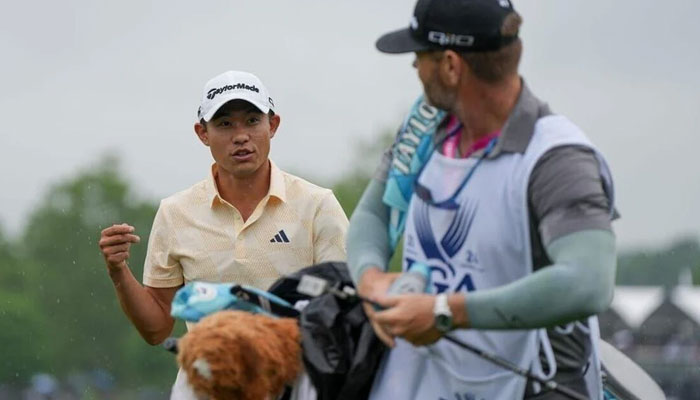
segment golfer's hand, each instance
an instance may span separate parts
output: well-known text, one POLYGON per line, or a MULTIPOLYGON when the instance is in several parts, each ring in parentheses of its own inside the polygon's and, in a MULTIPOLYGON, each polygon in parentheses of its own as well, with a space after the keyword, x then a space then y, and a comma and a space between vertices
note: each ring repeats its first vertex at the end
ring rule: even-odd
MULTIPOLYGON (((388 273, 382 272, 377 268, 369 268, 363 273, 358 286, 358 293, 367 298, 372 299, 384 296, 393 282, 399 277, 400 273, 388 273)), ((394 338, 388 334, 383 327, 376 322, 374 318, 375 312, 373 306, 365 302, 363 304, 364 310, 367 315, 377 337, 389 347, 394 347, 394 338)))
POLYGON ((401 337, 417 346, 431 344, 440 339, 443 334, 435 328, 435 319, 433 310, 435 302, 435 296, 426 294, 408 294, 404 295, 399 295, 383 296, 375 300, 388 309, 375 313, 374 318, 376 322, 383 326, 388 334, 401 337))
POLYGON ((115 272, 127 267, 126 261, 130 255, 130 245, 133 243, 139 243, 140 237, 134 234, 134 227, 127 224, 118 224, 102 230, 99 242, 100 250, 105 259, 107 267, 110 273, 115 272))

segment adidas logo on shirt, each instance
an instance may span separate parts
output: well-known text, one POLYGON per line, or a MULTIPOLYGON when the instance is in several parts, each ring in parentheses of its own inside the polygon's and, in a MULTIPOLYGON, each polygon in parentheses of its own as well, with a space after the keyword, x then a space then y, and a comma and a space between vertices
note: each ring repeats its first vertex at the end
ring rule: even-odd
POLYGON ((275 243, 289 243, 290 241, 283 230, 280 230, 270 241, 270 242, 275 243))

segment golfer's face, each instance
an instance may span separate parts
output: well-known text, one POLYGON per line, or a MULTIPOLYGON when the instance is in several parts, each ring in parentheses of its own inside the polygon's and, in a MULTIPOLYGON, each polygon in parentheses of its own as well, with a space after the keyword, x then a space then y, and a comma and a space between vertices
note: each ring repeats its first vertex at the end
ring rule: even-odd
POLYGON ((207 125, 209 144, 213 157, 219 166, 235 176, 243 178, 252 175, 267 161, 270 148, 270 140, 274 135, 277 127, 278 117, 271 118, 249 103, 241 100, 234 100, 224 105, 221 110, 207 125))

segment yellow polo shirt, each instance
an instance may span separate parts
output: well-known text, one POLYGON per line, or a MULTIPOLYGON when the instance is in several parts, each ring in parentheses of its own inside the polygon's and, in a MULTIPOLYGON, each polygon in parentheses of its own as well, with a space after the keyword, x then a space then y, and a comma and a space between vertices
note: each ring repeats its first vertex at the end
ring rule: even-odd
POLYGON ((332 191, 312 184, 300 178, 284 172, 271 162, 270 190, 245 223, 238 211, 220 196, 214 178, 216 167, 214 163, 208 178, 183 191, 161 201, 150 235, 144 270, 143 284, 153 287, 174 287, 191 281, 230 282, 250 285, 264 290, 282 276, 320 262, 345 260, 345 236, 349 221, 332 191))

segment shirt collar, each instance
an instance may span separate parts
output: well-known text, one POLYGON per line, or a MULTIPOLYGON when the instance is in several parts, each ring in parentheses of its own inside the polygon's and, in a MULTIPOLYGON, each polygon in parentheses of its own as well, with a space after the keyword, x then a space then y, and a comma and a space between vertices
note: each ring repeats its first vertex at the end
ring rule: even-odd
MULTIPOLYGON (((281 202, 286 202, 286 186, 283 172, 277 167, 275 163, 270 160, 270 186, 268 192, 267 197, 277 197, 281 202)), ((213 163, 210 169, 205 190, 207 199, 212 207, 216 204, 226 201, 221 197, 216 184, 217 164, 213 163)))
POLYGON ((499 141, 489 157, 496 157, 500 152, 524 153, 527 148, 534 133, 535 125, 538 119, 551 114, 551 112, 548 105, 537 98, 531 91, 523 79, 522 82, 522 88, 517 101, 502 130, 499 141))
MULTIPOLYGON (((493 149, 490 153, 487 158, 495 158, 503 152, 518 153, 524 153, 528 146, 532 137, 537 120, 545 116, 552 114, 548 105, 537 98, 531 91, 523 79, 521 79, 522 84, 520 93, 514 107, 500 133, 498 141, 493 149)), ((442 126, 437 132, 435 138, 435 143, 442 143, 447 134, 447 129, 445 129, 445 121, 442 126)), ((472 156, 479 156, 483 153, 483 149, 472 153, 472 156)))
POLYGON ((276 165, 271 159, 270 161, 271 169, 270 186, 268 194, 269 196, 273 196, 277 198, 282 202, 286 202, 286 187, 285 178, 283 173, 276 165))

